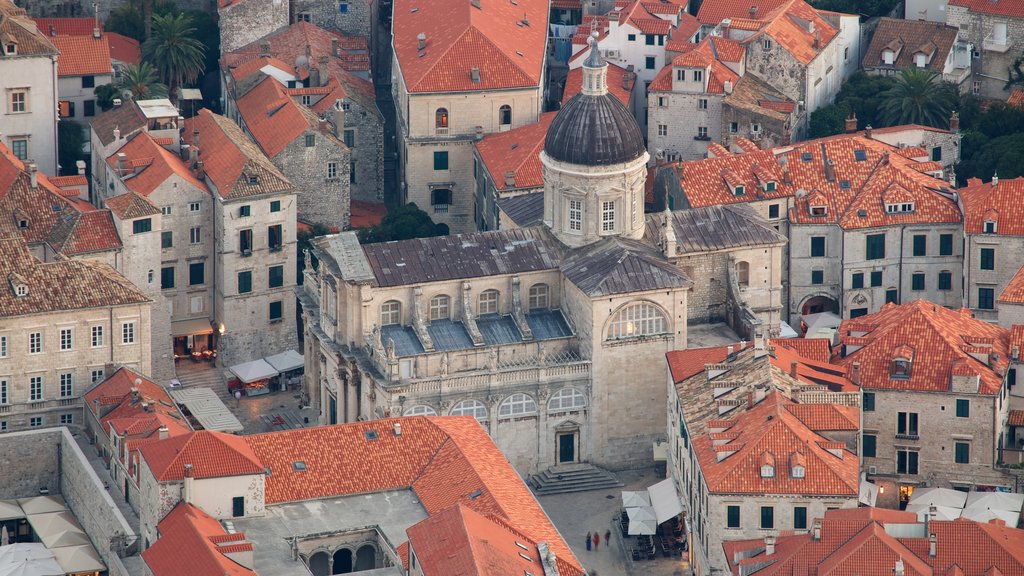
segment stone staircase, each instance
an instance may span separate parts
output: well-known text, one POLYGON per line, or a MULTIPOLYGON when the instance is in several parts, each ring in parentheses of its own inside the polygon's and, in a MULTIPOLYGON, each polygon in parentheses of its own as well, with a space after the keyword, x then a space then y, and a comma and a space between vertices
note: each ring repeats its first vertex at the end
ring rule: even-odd
POLYGON ((228 391, 220 369, 211 364, 199 364, 194 366, 186 364, 176 366, 176 377, 181 383, 182 388, 204 387, 213 390, 217 396, 226 403, 233 398, 228 391))
POLYGON ((557 466, 545 470, 528 478, 527 483, 536 495, 540 496, 545 495, 614 488, 624 486, 613 474, 605 470, 589 464, 582 463, 578 464, 557 466))

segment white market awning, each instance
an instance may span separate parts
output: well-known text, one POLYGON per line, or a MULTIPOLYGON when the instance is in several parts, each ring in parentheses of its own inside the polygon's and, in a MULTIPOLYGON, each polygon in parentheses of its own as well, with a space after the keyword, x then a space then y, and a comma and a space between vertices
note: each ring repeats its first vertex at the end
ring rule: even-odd
POLYGON ((910 500, 907 506, 922 506, 926 508, 930 505, 934 505, 942 507, 959 508, 964 508, 968 495, 966 492, 962 492, 946 488, 923 488, 914 491, 910 500))
POLYGON ((14 500, 0 500, 0 521, 7 520, 20 519, 25 517, 25 514, 19 504, 14 500))
POLYGON ((1005 522, 1006 526, 1012 528, 1016 528, 1020 521, 1020 513, 1008 510, 984 508, 976 506, 973 506, 963 509, 961 517, 983 523, 987 523, 994 519, 999 519, 1005 522))
POLYGON ((996 492, 985 492, 976 491, 968 493, 965 506, 966 509, 978 507, 996 510, 1003 510, 1015 512, 1019 514, 1024 508, 1024 494, 996 492))
POLYGON ((232 433, 242 432, 243 426, 239 421, 212 389, 203 387, 169 389, 169 393, 175 402, 185 407, 205 430, 232 433))
POLYGON ((61 511, 46 514, 28 515, 27 520, 36 536, 48 549, 52 549, 67 546, 91 545, 90 540, 73 515, 70 511, 61 511))
POLYGON ((265 361, 270 364, 273 368, 282 373, 302 368, 304 367, 304 357, 295 350, 288 350, 284 352, 264 358, 265 361))
POLYGON ((64 576, 66 572, 57 562, 52 552, 48 551, 42 543, 17 543, 0 547, 0 576, 64 576))
POLYGON ((26 515, 42 514, 67 510, 69 509, 61 496, 49 495, 18 499, 17 501, 26 515))
POLYGON ((649 507, 637 507, 635 508, 627 508, 626 510, 629 521, 628 530, 628 535, 655 535, 658 523, 653 509, 649 507))
POLYGON ((63 568, 64 572, 71 574, 102 572, 106 571, 106 567, 96 552, 91 545, 59 547, 51 550, 59 565, 63 568))
POLYGON ((934 508, 935 516, 931 519, 946 521, 951 521, 961 517, 962 508, 944 506, 915 504, 908 504, 906 511, 916 513, 919 522, 925 522, 929 514, 934 508))
POLYGON ((239 378, 244 383, 250 383, 270 378, 278 375, 278 371, 263 359, 259 359, 236 365, 228 369, 239 378))
POLYGON ((651 503, 649 495, 646 491, 622 491, 621 494, 624 508, 646 507, 650 507, 651 503))
POLYGON ((213 328, 209 320, 204 318, 197 318, 172 322, 172 336, 177 337, 198 335, 213 334, 213 328))
POLYGON ((655 512, 658 525, 678 515, 683 511, 681 499, 673 481, 670 477, 648 488, 648 493, 650 497, 652 507, 655 512))

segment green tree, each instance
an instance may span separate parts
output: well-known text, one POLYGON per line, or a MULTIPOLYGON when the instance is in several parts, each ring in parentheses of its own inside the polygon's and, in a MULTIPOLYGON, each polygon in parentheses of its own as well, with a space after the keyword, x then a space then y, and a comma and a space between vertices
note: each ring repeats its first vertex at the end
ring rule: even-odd
POLYGON ((845 129, 845 120, 850 116, 850 109, 846 103, 837 103, 832 105, 820 108, 811 114, 809 125, 809 129, 808 138, 818 138, 842 133, 845 129))
POLYGON ((325 235, 329 233, 329 229, 325 226, 320 224, 313 224, 310 231, 302 230, 297 235, 297 274, 298 284, 302 285, 304 280, 303 271, 305 267, 305 252, 312 247, 312 240, 316 237, 325 235))
POLYGON ((958 178, 965 181, 968 177, 976 177, 988 181, 997 172, 1000 178, 1013 178, 1024 176, 1024 133, 1016 133, 992 139, 974 150, 969 150, 965 147, 967 140, 966 135, 960 149, 968 151, 967 158, 963 158, 957 170, 958 178))
POLYGON ((122 97, 120 91, 114 84, 105 84, 96 87, 94 93, 97 99, 97 103, 102 110, 106 111, 113 107, 113 99, 122 97))
POLYGON ((882 94, 883 100, 879 110, 883 120, 887 125, 910 124, 918 124, 943 128, 948 126, 948 120, 958 101, 958 95, 949 83, 944 83, 936 70, 909 68, 902 70, 893 87, 882 94))
POLYGON ((121 68, 117 89, 131 91, 133 98, 137 100, 165 97, 167 93, 167 86, 160 82, 156 70, 149 62, 144 61, 137 65, 127 64, 121 68))
POLYGON ((58 162, 61 168, 61 175, 72 175, 77 174, 76 160, 87 160, 87 156, 83 150, 86 140, 85 132, 82 125, 70 120, 59 120, 58 125, 58 162))
POLYGON ((899 0, 810 0, 810 4, 819 9, 850 14, 857 14, 868 17, 888 16, 895 8, 899 0))
POLYGON ((359 241, 364 244, 425 237, 430 237, 442 235, 437 226, 426 212, 419 209, 415 203, 410 203, 390 211, 377 227, 358 229, 359 241))
POLYGON ((153 15, 152 21, 153 27, 152 36, 142 44, 142 57, 154 66, 167 86, 172 99, 177 99, 177 89, 195 81, 204 70, 205 46, 194 37, 196 30, 192 25, 192 18, 185 14, 153 15))

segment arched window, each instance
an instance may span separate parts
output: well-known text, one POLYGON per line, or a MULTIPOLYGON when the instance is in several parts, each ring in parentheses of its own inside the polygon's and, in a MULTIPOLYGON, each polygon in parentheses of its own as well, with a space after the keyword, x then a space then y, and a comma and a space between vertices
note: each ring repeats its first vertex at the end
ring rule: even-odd
POLYGON ((549 288, 547 284, 540 283, 530 287, 528 294, 528 306, 529 310, 545 309, 549 308, 549 288))
POLYGON ((447 129, 449 126, 449 119, 448 110, 445 108, 438 108, 435 113, 435 127, 447 129))
POLYGON ((499 417, 513 417, 537 413, 537 406, 533 398, 526 394, 518 393, 510 396, 503 401, 499 408, 499 417))
POLYGON ((429 303, 429 319, 433 321, 451 318, 450 317, 450 309, 449 304, 450 300, 447 295, 439 295, 432 298, 429 303))
POLYGON ((420 405, 415 405, 405 410, 403 414, 405 416, 415 416, 419 415, 430 416, 436 416, 437 414, 436 410, 431 407, 427 405, 419 404, 420 405))
POLYGON ((618 311, 613 317, 609 325, 607 336, 607 340, 616 340, 668 333, 669 328, 667 319, 660 309, 652 304, 643 302, 628 305, 618 311))
POLYGON ((401 324, 401 302, 394 300, 385 302, 381 305, 380 314, 380 321, 382 326, 395 325, 401 324))
POLYGON ((567 411, 572 410, 581 409, 586 406, 586 401, 582 392, 575 388, 567 387, 569 388, 562 388, 551 397, 548 403, 548 408, 549 412, 567 411))
POLYGON ((485 405, 478 400, 471 400, 464 400, 455 405, 449 413, 453 416, 472 416, 479 420, 487 420, 487 410, 485 405))
POLYGON ((498 306, 499 292, 493 289, 484 291, 479 295, 478 314, 482 315, 487 314, 498 314, 498 306))
POLYGON ((512 110, 511 106, 507 105, 502 105, 499 110, 499 125, 504 126, 510 126, 512 123, 512 110))
POLYGON ((736 273, 739 286, 744 287, 749 286, 749 263, 744 261, 736 262, 736 273))

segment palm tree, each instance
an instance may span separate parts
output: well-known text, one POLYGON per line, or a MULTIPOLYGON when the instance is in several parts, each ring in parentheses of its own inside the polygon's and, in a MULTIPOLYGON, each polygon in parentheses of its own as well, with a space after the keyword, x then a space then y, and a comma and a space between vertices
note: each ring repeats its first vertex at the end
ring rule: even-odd
POLYGON ((131 92, 133 98, 137 100, 144 99, 165 97, 167 93, 167 86, 160 82, 156 69, 148 62, 144 61, 137 65, 127 63, 120 68, 119 77, 116 87, 120 90, 127 90, 131 92))
POLYGON ((957 93, 950 83, 944 82, 936 70, 909 68, 903 70, 892 88, 882 93, 883 100, 879 108, 881 118, 887 125, 908 124, 921 124, 934 127, 947 127, 950 114, 954 109, 957 101, 957 93))
POLYGON ((142 54, 144 59, 152 63, 168 87, 172 98, 176 98, 178 89, 184 85, 195 81, 204 70, 204 45, 193 37, 195 31, 190 17, 185 14, 157 14, 152 17, 152 36, 142 44, 142 54))

